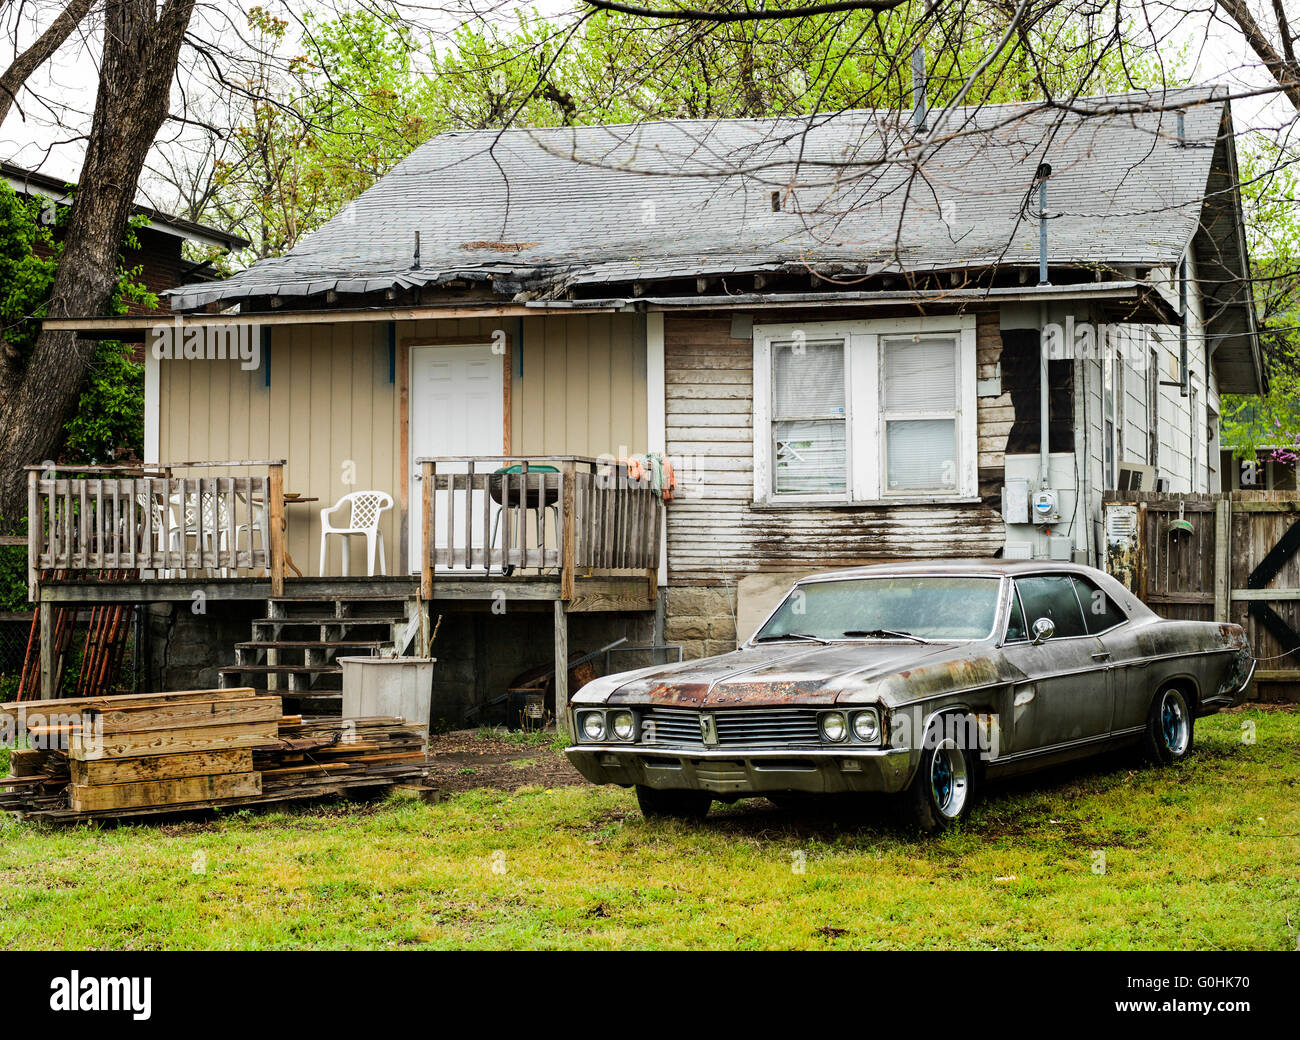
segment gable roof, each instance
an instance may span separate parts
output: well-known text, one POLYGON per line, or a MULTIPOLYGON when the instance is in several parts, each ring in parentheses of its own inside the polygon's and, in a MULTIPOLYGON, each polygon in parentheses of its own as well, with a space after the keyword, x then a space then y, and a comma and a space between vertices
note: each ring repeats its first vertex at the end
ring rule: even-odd
MULTIPOLYGON (((1214 156, 1223 154, 1228 102, 1209 87, 1084 99, 1065 109, 1025 103, 954 109, 934 132, 936 141, 912 176, 915 138, 900 112, 864 110, 786 119, 675 120, 627 125, 446 133, 429 140, 337 216, 284 256, 261 261, 226 281, 179 288, 170 294, 177 309, 265 296, 298 297, 434 286, 455 280, 489 282, 505 296, 552 297, 635 281, 796 271, 866 275, 884 270, 929 271, 1038 263, 1037 198, 1026 200, 1039 162, 1050 162, 1048 255, 1051 266, 1168 266, 1178 260, 1201 225, 1214 156), (1179 143, 1177 109, 1183 112, 1185 142, 1179 143)), ((1226 242, 1240 231, 1240 210, 1234 194, 1227 216, 1210 231, 1226 238, 1216 253, 1233 260, 1226 242)), ((1239 313, 1231 323, 1235 334, 1254 324, 1239 313)), ((1228 307, 1250 307, 1248 294, 1239 294, 1228 307)))
MULTIPOLYGON (((204 245, 216 246, 228 251, 249 246, 249 241, 236 234, 213 226, 181 218, 147 206, 136 204, 132 212, 147 218, 152 229, 204 245)), ((69 181, 6 161, 0 161, 0 175, 17 193, 25 195, 40 194, 49 196, 61 204, 68 202, 71 196, 69 181)))

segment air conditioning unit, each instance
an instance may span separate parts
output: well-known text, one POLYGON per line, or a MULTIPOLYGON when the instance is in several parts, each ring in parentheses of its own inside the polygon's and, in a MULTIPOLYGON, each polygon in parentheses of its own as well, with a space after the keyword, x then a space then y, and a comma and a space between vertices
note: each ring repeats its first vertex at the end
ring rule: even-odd
POLYGON ((1117 490, 1124 491, 1156 491, 1157 473, 1155 466, 1123 462, 1118 466, 1117 490))

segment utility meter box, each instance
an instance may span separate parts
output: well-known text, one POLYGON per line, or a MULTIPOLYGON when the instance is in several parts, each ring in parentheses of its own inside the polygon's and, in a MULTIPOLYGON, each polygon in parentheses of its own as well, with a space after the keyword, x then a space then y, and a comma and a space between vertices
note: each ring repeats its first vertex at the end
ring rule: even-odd
POLYGON ((1031 499, 1031 512, 1033 524, 1049 524, 1057 522, 1060 518, 1059 513, 1057 491, 1045 489, 1033 493, 1031 499))

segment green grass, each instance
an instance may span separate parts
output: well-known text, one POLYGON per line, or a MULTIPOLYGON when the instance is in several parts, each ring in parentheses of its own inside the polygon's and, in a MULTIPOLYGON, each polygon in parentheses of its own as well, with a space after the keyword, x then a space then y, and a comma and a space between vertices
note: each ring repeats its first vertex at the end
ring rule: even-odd
POLYGON ((1158 770, 1111 758, 992 789, 964 830, 938 839, 915 839, 884 823, 781 813, 758 801, 717 808, 704 826, 643 822, 630 792, 607 788, 533 789, 510 795, 479 790, 433 806, 399 795, 375 805, 336 803, 309 811, 228 814, 201 822, 53 829, 26 824, 0 825, 0 946, 13 948, 454 947, 1296 948, 1300 913, 1300 713, 1252 711, 1200 721, 1194 758, 1176 767, 1158 770), (1257 743, 1242 744, 1240 726, 1248 719, 1257 726, 1257 743), (1093 872, 1096 852, 1105 851, 1105 874, 1093 872))

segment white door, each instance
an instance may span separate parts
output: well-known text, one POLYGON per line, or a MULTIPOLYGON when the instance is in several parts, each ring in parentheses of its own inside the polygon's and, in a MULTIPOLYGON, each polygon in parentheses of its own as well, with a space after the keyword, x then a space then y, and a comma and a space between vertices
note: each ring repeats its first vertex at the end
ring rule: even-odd
MULTIPOLYGON (((503 359, 489 344, 456 346, 415 346, 410 351, 409 433, 410 491, 409 557, 412 573, 421 571, 421 535, 423 528, 423 495, 417 458, 444 456, 501 456, 504 445, 504 411, 503 359)), ((464 538, 464 493, 449 503, 449 492, 441 491, 435 499, 436 545, 446 546, 448 507, 456 508, 455 532, 458 541, 464 538)), ((480 503, 473 518, 473 543, 481 546, 486 540, 480 503)), ((466 466, 454 468, 439 464, 438 473, 466 472, 466 466)))

